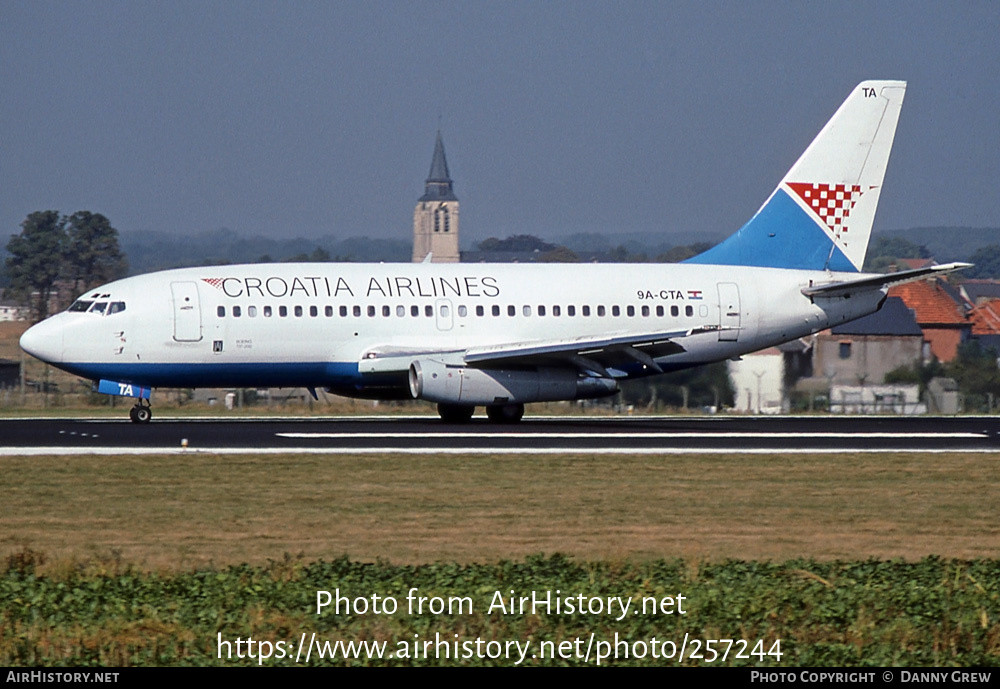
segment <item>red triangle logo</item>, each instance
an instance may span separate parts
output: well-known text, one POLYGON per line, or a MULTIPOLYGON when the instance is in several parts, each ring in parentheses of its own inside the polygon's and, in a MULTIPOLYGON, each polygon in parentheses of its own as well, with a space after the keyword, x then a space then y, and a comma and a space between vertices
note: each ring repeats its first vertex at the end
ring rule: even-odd
POLYGON ((850 213, 857 201, 864 192, 859 185, 804 183, 787 183, 787 185, 834 234, 839 239, 848 232, 850 213))

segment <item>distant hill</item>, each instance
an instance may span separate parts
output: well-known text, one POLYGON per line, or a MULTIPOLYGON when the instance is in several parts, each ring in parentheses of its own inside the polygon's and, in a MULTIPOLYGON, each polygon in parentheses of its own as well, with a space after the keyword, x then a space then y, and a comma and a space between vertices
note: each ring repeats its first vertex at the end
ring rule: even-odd
MULTIPOLYGON (((320 249, 333 261, 372 262, 410 262, 413 242, 409 236, 398 239, 360 237, 340 238, 334 237, 278 239, 257 236, 247 237, 225 228, 190 235, 178 236, 165 233, 139 232, 121 232, 120 243, 128 258, 131 275, 162 269, 200 265, 257 262, 264 258, 277 262, 297 257, 312 257, 320 249)), ((723 236, 709 237, 688 233, 676 235, 631 232, 614 234, 583 233, 542 237, 546 241, 563 246, 584 257, 592 253, 606 253, 623 246, 630 254, 643 254, 651 258, 667 252, 671 247, 722 240, 723 236)), ((967 261, 981 248, 1000 244, 1000 228, 940 227, 925 227, 875 232, 873 237, 900 238, 927 248, 929 254, 940 262, 967 261)), ((3 241, 0 245, 0 288, 6 281, 3 260, 6 256, 3 241)))
POLYGON ((544 238, 564 246, 579 254, 606 253, 623 246, 629 254, 644 254, 651 257, 666 253, 672 247, 705 242, 714 244, 725 239, 723 235, 707 235, 688 232, 667 235, 663 233, 653 232, 628 232, 614 234, 592 233, 578 233, 544 238))
POLYGON ((915 244, 925 246, 930 254, 940 263, 969 260, 976 250, 987 246, 1000 244, 1000 228, 942 227, 924 227, 901 230, 892 230, 873 233, 873 237, 883 236, 888 237, 899 237, 915 244))
POLYGON ((192 235, 178 236, 161 233, 139 232, 121 232, 120 243, 129 260, 130 274, 139 274, 164 269, 187 266, 250 263, 265 261, 278 262, 292 259, 307 260, 316 255, 318 249, 333 261, 372 262, 406 262, 411 259, 412 241, 408 238, 404 240, 355 237, 340 239, 334 237, 275 239, 257 236, 247 237, 225 228, 192 235))

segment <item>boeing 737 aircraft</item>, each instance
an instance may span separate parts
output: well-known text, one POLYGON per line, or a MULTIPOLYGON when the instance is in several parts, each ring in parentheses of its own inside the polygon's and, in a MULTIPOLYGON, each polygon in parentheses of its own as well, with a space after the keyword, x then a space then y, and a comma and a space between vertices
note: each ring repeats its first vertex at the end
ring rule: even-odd
POLYGON ((239 265, 170 270, 116 281, 88 292, 64 311, 30 328, 21 339, 23 350, 43 361, 90 380, 99 392, 136 398, 131 420, 149 422, 151 387, 306 387, 354 397, 381 399, 421 399, 435 402, 444 421, 467 421, 481 405, 494 422, 520 420, 526 403, 594 398, 615 394, 619 381, 733 358, 810 334, 877 311, 886 298, 888 286, 955 270, 968 264, 953 264, 884 275, 860 274, 904 95, 905 81, 867 81, 858 85, 753 217, 726 241, 682 264, 361 264, 327 263, 239 265))

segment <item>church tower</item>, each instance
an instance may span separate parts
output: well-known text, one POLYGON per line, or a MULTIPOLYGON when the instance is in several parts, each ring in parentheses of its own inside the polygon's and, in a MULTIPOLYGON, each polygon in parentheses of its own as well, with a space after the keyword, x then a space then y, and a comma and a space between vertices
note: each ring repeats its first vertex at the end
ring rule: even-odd
POLYGON ((450 178, 440 131, 438 131, 429 175, 425 182, 425 194, 418 200, 414 213, 414 225, 413 262, 422 262, 428 253, 432 254, 432 263, 455 263, 460 261, 458 240, 459 218, 459 202, 453 191, 453 182, 450 178))

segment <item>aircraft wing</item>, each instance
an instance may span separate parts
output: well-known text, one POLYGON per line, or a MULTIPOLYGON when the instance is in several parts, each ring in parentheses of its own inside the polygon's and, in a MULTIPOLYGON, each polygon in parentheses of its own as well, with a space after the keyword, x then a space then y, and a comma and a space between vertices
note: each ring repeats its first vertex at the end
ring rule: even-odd
POLYGON ((599 336, 506 343, 473 347, 463 351, 391 352, 371 352, 358 364, 362 374, 406 369, 414 359, 430 357, 451 365, 484 368, 527 366, 573 367, 585 373, 594 373, 607 377, 614 377, 607 369, 636 362, 644 364, 658 372, 663 372, 653 359, 685 351, 685 347, 678 341, 697 334, 723 330, 717 324, 689 329, 639 334, 606 334, 599 336))
POLYGON ((878 290, 888 286, 910 282, 925 278, 948 273, 963 269, 973 264, 956 262, 943 265, 885 274, 851 280, 814 285, 801 289, 802 294, 811 298, 820 297, 847 297, 854 293, 878 290))

